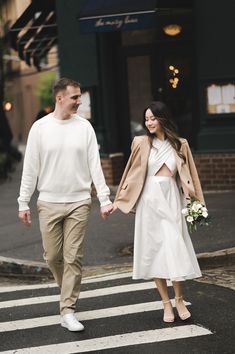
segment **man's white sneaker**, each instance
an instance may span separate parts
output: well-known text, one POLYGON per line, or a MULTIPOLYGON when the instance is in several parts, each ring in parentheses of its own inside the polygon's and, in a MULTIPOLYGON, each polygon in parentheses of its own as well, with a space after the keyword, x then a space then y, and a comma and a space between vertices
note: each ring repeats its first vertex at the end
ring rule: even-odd
POLYGON ((77 320, 74 314, 75 313, 69 313, 61 317, 61 326, 66 328, 70 331, 82 331, 84 330, 84 326, 77 320))

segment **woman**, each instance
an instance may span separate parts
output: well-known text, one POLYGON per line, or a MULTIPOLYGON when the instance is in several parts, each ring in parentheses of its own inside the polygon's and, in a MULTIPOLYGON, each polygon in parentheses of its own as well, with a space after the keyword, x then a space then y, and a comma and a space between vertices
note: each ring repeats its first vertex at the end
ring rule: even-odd
POLYGON ((164 310, 163 321, 168 322, 173 322, 175 318, 171 301, 169 299, 166 280, 170 279, 174 288, 176 309, 181 320, 187 320, 191 315, 183 302, 182 287, 182 281, 199 277, 201 273, 193 247, 187 230, 187 226, 181 211, 187 202, 186 198, 195 197, 205 204, 197 172, 187 140, 178 137, 168 109, 164 103, 156 101, 150 104, 144 111, 144 117, 143 124, 147 132, 147 136, 139 136, 134 138, 132 145, 132 151, 121 180, 115 199, 115 207, 128 214, 134 207, 136 211, 135 223, 133 279, 154 279, 163 302, 164 310))

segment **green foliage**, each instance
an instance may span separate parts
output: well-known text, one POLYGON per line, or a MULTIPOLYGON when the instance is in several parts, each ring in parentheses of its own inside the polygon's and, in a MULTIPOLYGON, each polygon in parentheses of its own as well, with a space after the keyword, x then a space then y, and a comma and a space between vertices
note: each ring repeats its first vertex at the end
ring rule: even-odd
POLYGON ((41 78, 40 78, 36 93, 37 95, 40 99, 40 108, 43 109, 48 106, 53 107, 54 105, 54 99, 52 91, 52 86, 56 79, 56 73, 54 72, 49 72, 42 74, 41 78))

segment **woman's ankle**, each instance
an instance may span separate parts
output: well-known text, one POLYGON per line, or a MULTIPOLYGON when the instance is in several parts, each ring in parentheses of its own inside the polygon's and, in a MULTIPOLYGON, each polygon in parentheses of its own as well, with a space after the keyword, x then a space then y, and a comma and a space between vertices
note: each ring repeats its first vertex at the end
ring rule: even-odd
POLYGON ((183 300, 183 296, 182 295, 180 296, 175 296, 175 301, 178 302, 182 302, 183 300))

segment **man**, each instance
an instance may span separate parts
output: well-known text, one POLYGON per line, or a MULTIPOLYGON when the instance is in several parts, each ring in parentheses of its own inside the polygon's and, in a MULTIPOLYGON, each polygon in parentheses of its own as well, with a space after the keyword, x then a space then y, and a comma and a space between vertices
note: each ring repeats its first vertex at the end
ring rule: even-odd
POLYGON ((91 199, 91 183, 94 183, 101 206, 101 215, 105 220, 112 210, 113 206, 109 198, 110 191, 106 184, 101 167, 98 147, 94 131, 89 122, 77 115, 77 110, 81 102, 81 95, 80 84, 70 79, 62 78, 54 85, 55 110, 34 123, 30 131, 26 148, 20 191, 20 195, 18 199, 19 207, 19 219, 27 226, 31 226, 30 210, 28 204, 36 186, 39 192, 37 204, 44 251, 44 257, 61 291, 60 302, 61 325, 71 331, 80 331, 85 328, 76 318, 74 314, 76 303, 80 290, 82 271, 83 245, 85 229, 90 211, 91 199))

